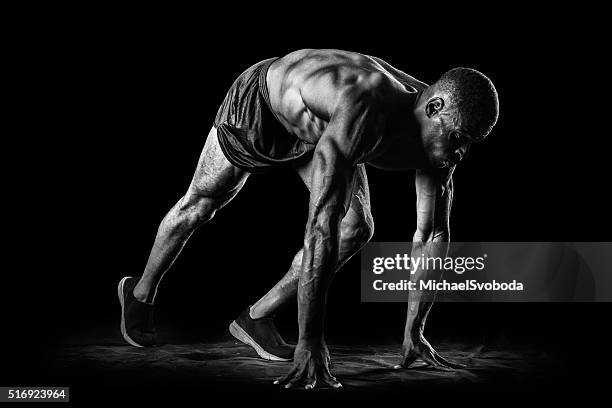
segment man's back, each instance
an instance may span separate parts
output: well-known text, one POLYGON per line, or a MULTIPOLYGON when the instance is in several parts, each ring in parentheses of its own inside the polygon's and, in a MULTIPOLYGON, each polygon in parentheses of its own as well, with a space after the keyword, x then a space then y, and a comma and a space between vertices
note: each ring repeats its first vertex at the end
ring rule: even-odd
POLYGON ((268 72, 267 81, 272 109, 286 129, 301 139, 310 143, 316 143, 325 129, 336 106, 340 95, 348 86, 375 86, 383 90, 384 97, 389 99, 400 92, 414 92, 424 89, 427 85, 397 70, 381 60, 358 53, 338 50, 320 50, 304 49, 289 54, 273 63, 268 72))

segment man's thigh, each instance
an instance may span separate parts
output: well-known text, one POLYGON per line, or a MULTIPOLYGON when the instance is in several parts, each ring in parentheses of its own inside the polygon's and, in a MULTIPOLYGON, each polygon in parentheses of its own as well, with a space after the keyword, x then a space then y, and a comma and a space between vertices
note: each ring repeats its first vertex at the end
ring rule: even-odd
POLYGON ((188 194, 192 195, 209 197, 213 198, 231 196, 235 195, 242 187, 248 178, 249 173, 233 165, 225 156, 219 144, 216 128, 212 126, 199 159, 197 167, 189 188, 188 194))

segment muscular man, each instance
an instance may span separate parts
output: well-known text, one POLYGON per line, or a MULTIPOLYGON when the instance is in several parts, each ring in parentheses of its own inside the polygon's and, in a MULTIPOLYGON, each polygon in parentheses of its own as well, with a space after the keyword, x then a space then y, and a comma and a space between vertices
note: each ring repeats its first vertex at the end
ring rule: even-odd
MULTIPOLYGON (((324 318, 327 292, 335 272, 373 236, 373 225, 365 163, 388 171, 416 169, 417 211, 417 229, 413 239, 414 243, 449 242, 449 215, 453 193, 452 174, 456 164, 464 158, 471 144, 488 136, 498 117, 498 94, 491 81, 477 70, 462 68, 450 69, 431 87, 379 59, 353 52, 307 49, 263 61, 247 69, 233 84, 218 112, 201 154, 195 174, 187 191, 162 220, 143 276, 122 278, 118 288, 122 311, 121 331, 126 341, 135 346, 154 345, 153 306, 158 284, 196 228, 207 222, 240 191, 250 173, 265 171, 275 166, 290 164, 299 174, 310 191, 309 209, 303 247, 296 255, 288 272, 268 293, 231 323, 230 332, 266 359, 293 361, 293 368, 278 383, 287 387, 303 384, 310 389, 322 383, 335 387, 341 386, 329 371, 330 355, 324 339, 324 318), (271 316, 297 294, 299 339, 296 347, 286 345, 274 326, 271 316)), ((458 366, 439 355, 423 337, 423 327, 432 302, 422 301, 418 293, 410 294, 400 366, 407 367, 419 358, 441 370, 458 366)))

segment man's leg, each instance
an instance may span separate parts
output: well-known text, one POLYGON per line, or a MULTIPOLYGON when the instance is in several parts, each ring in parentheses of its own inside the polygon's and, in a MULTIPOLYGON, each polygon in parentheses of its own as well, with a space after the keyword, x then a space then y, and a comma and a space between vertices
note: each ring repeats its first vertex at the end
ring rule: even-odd
MULTIPOLYGON (((335 272, 339 269, 371 239, 374 231, 374 225, 370 209, 370 203, 369 190, 365 168, 365 164, 358 165, 357 177, 349 210, 343 219, 341 225, 341 230, 339 254, 339 262, 335 272)), ((250 314, 252 318, 270 317, 280 308, 296 296, 303 251, 301 248, 294 258, 291 267, 284 277, 265 295, 251 307, 250 314)), ((310 163, 296 170, 310 190, 311 168, 310 163)))
MULTIPOLYGON (((229 328, 232 335, 241 341, 253 347, 260 357, 266 359, 280 361, 291 361, 293 357, 294 347, 287 345, 277 331, 271 318, 278 309, 296 297, 303 250, 300 250, 295 256, 288 272, 269 292, 250 308, 246 308, 238 318, 232 322, 229 328)), ((370 239, 373 233, 373 221, 370 211, 369 192, 365 168, 362 164, 358 169, 357 177, 349 210, 342 220, 339 255, 339 263, 336 271, 370 239)), ((306 185, 310 186, 311 167, 309 163, 304 166, 296 168, 306 185)))
POLYGON ((224 155, 219 145, 216 129, 213 127, 210 131, 198 163, 194 176, 186 193, 170 210, 163 219, 158 229, 154 244, 143 274, 139 279, 125 278, 120 282, 119 295, 122 307, 122 333, 127 342, 136 345, 146 345, 151 342, 150 336, 140 336, 139 327, 147 333, 147 326, 152 326, 151 317, 152 307, 143 306, 154 302, 158 286, 164 274, 170 267, 195 229, 212 219, 215 213, 235 197, 246 181, 248 173, 232 165, 224 155), (138 341, 135 337, 141 337, 143 341, 138 341))
POLYGON ((212 219, 216 211, 222 208, 234 198, 246 181, 248 173, 232 165, 223 154, 218 142, 216 129, 212 127, 202 152, 200 156, 196 171, 187 192, 172 208, 166 215, 159 226, 155 241, 142 277, 134 289, 134 296, 140 301, 152 303, 155 298, 157 287, 163 275, 170 267, 195 229, 212 219))

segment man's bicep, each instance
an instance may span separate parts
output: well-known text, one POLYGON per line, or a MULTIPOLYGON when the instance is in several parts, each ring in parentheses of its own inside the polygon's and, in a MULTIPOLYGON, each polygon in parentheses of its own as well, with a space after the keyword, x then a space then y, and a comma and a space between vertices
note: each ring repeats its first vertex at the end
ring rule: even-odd
POLYGON ((429 241, 435 239, 447 240, 450 239, 450 231, 449 220, 452 202, 453 190, 452 175, 454 167, 450 169, 430 170, 417 170, 415 178, 415 182, 417 195, 417 230, 415 234, 414 240, 429 241))

